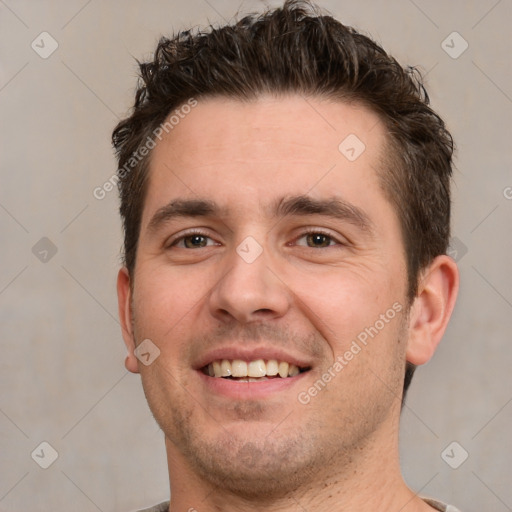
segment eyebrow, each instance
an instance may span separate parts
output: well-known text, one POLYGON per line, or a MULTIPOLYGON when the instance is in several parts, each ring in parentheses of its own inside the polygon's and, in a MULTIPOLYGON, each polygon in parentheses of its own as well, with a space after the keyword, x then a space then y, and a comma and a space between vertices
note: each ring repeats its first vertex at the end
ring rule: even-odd
POLYGON ((220 216, 220 208, 212 201, 201 199, 197 200, 174 200, 162 207, 158 209, 152 217, 148 225, 148 231, 155 232, 163 225, 174 218, 181 217, 195 217, 220 216))
MULTIPOLYGON (((349 222, 364 231, 372 233, 373 223, 363 210, 340 198, 336 197, 325 199, 317 199, 303 195, 282 198, 274 203, 271 212, 274 217, 322 215, 349 222)), ((217 217, 229 215, 229 210, 220 208, 214 201, 203 199, 177 199, 158 209, 152 217, 147 228, 149 232, 157 232, 166 222, 179 217, 217 217)))
POLYGON ((367 214, 360 208, 340 198, 336 197, 325 199, 315 199, 306 195, 299 195, 281 199, 277 204, 275 208, 275 215, 281 217, 289 215, 303 216, 310 215, 320 215, 330 217, 348 222, 354 225, 364 231, 371 233, 373 230, 373 223, 367 214))

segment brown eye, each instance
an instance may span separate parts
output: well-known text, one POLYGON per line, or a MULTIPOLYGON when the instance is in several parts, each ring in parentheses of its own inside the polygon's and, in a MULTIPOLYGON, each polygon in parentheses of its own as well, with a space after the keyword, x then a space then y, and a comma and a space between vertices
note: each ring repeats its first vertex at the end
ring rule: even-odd
POLYGON ((187 236, 182 239, 183 241, 184 247, 191 249, 197 248, 201 248, 207 246, 208 242, 208 237, 206 237, 202 235, 189 235, 191 236, 187 236))
POLYGON ((188 231, 190 232, 185 232, 180 236, 176 237, 173 241, 168 244, 166 248, 169 249, 199 249, 209 247, 217 246, 222 245, 207 234, 201 231, 196 232, 194 231, 188 231))
POLYGON ((318 248, 322 248, 330 246, 333 241, 331 237, 322 233, 310 233, 306 235, 306 240, 308 247, 318 248))

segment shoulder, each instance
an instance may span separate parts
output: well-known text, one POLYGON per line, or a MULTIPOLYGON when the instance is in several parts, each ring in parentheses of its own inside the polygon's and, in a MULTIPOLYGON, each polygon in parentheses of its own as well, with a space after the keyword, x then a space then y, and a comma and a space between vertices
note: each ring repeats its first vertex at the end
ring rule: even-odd
POLYGON ((148 508, 142 509, 136 512, 168 512, 170 502, 166 501, 148 508))
POLYGON ((457 508, 451 505, 448 505, 436 500, 429 498, 422 498, 425 502, 436 510, 440 511, 441 512, 461 512, 457 508))

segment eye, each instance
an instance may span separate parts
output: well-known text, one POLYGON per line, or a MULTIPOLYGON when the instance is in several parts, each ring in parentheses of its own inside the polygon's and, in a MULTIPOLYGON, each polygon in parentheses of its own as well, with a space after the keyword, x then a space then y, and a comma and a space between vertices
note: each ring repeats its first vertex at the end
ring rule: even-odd
POLYGON ((208 246, 219 245, 209 237, 205 235, 198 233, 194 233, 188 235, 182 236, 172 242, 168 247, 175 247, 187 249, 195 249, 202 248, 208 246))
POLYGON ((304 234, 296 240, 297 245, 305 246, 312 248, 324 248, 335 245, 340 244, 331 235, 320 231, 312 231, 304 234), (301 243, 302 240, 306 243, 301 243))

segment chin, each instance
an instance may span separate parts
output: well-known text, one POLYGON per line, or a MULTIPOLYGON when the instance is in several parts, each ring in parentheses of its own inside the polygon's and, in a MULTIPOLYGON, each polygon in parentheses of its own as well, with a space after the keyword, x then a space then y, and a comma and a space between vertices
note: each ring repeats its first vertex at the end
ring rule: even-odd
POLYGON ((207 461, 196 461, 201 467, 196 467, 205 480, 209 481, 212 485, 220 487, 227 490, 235 496, 250 501, 257 501, 263 504, 267 501, 274 502, 285 497, 299 488, 310 478, 307 469, 307 464, 294 464, 290 465, 289 461, 285 462, 274 462, 270 464, 266 461, 254 462, 255 456, 248 453, 246 457, 239 453, 236 458, 236 463, 232 464, 234 458, 222 457, 216 457, 216 460, 211 459, 207 461))
POLYGON ((295 429, 295 436, 283 435, 277 436, 276 424, 265 424, 263 429, 258 425, 245 425, 241 423, 235 428, 231 427, 225 429, 221 428, 217 435, 207 436, 200 432, 189 429, 180 440, 172 444, 178 447, 194 471, 214 487, 221 487, 236 496, 243 499, 262 502, 279 500, 299 488, 312 478, 309 469, 322 463, 319 450, 315 448, 307 437, 301 435, 300 429, 295 429))

